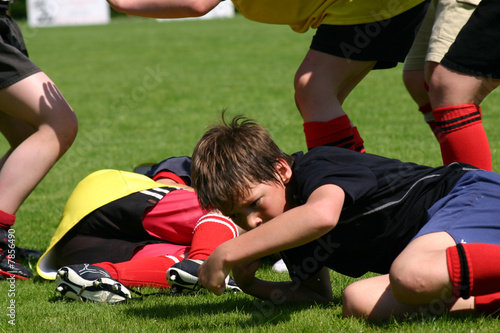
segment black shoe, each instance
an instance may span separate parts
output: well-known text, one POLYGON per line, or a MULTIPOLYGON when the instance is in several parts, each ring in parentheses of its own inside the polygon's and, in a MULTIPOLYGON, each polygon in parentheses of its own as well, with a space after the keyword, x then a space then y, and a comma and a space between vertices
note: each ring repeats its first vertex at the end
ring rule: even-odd
POLYGON ((7 248, 15 250, 15 258, 18 260, 38 260, 42 256, 41 252, 36 250, 25 248, 20 248, 14 245, 14 240, 13 236, 9 236, 8 230, 4 229, 0 229, 0 248, 5 249, 7 248), (12 248, 10 247, 15 246, 12 248))
POLYGON ((32 260, 36 261, 37 260, 42 256, 42 252, 36 250, 25 248, 20 248, 16 247, 16 257, 21 260, 32 260))
POLYGON ((29 279, 33 277, 31 270, 30 270, 19 263, 18 260, 21 256, 19 250, 14 246, 14 242, 12 236, 10 238, 9 235, 8 230, 0 229, 0 277, 2 278, 29 279))
POLYGON ((27 268, 18 263, 14 257, 11 254, 8 249, 3 249, 3 247, 0 251, 0 277, 4 279, 7 278, 24 279, 26 280, 32 278, 33 276, 32 272, 27 268))
POLYGON ((89 264, 78 264, 61 267, 58 271, 56 278, 56 291, 61 293, 62 296, 79 301, 89 301, 105 303, 115 303, 125 301, 131 298, 131 293, 123 284, 111 278, 110 274, 104 269, 98 266, 89 264))
MULTIPOLYGON (((167 280, 172 289, 172 293, 186 293, 196 291, 198 291, 202 286, 198 284, 198 278, 197 273, 198 269, 203 262, 202 260, 186 259, 175 264, 167 270, 167 280)), ((226 290, 236 292, 242 291, 241 290, 229 275, 226 279, 226 290)))

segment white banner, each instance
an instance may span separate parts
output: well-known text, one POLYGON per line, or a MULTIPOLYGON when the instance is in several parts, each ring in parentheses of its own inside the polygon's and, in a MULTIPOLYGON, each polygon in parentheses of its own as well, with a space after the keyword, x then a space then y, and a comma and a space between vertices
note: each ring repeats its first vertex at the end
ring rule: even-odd
POLYGON ((110 19, 110 9, 106 0, 27 0, 27 8, 28 24, 33 27, 76 25, 105 24, 109 23, 110 19))

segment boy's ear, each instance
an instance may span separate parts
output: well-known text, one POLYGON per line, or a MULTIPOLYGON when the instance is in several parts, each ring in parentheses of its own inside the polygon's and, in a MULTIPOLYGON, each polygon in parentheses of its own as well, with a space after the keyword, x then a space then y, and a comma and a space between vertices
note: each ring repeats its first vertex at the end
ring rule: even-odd
POLYGON ((283 183, 283 184, 287 184, 290 180, 292 176, 292 170, 288 163, 283 159, 278 157, 276 165, 276 169, 283 183))

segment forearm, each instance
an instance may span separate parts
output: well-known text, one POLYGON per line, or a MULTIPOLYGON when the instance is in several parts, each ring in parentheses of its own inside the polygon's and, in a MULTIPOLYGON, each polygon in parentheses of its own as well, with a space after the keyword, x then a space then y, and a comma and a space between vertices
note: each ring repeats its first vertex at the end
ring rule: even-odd
POLYGON ((299 282, 293 282, 289 281, 285 282, 273 282, 261 280, 257 280, 253 286, 249 288, 242 288, 242 291, 252 296, 265 300, 269 300, 275 304, 290 303, 305 303, 320 302, 320 303, 333 301, 333 299, 329 293, 322 294, 318 293, 302 284, 301 286, 299 282))
POLYGON ((343 199, 336 202, 330 203, 326 203, 319 201, 296 207, 282 214, 237 238, 224 243, 216 249, 217 254, 224 262, 224 266, 230 269, 235 265, 244 262, 248 262, 259 259, 266 256, 303 245, 321 237, 335 227, 342 207, 343 199))
POLYGON ((224 266, 230 268, 239 263, 252 261, 276 253, 303 245, 319 238, 329 232, 337 225, 345 199, 344 191, 336 185, 324 185, 315 190, 310 196, 306 204, 298 206, 283 213, 241 236, 220 245, 221 258, 225 261, 224 266))
POLYGON ((173 18, 194 17, 203 16, 216 6, 221 0, 139 0, 108 0, 108 2, 113 9, 120 12, 130 15, 157 18, 173 18))
POLYGON ((201 284, 219 296, 224 290, 223 280, 236 265, 253 262, 260 258, 308 243, 324 235, 335 227, 338 222, 344 199, 344 193, 342 189, 334 185, 325 185, 314 191, 305 205, 295 207, 247 232, 218 246, 198 271, 199 280, 201 284))
MULTIPOLYGON (((253 276, 253 279, 245 279, 245 276, 235 275, 236 282, 240 283, 238 278, 243 277, 243 283, 239 284, 243 291, 248 294, 258 298, 271 301, 276 304, 287 303, 299 303, 322 302, 328 302, 333 301, 333 296, 330 279, 329 270, 324 267, 318 274, 306 281, 302 281, 295 279, 293 281, 275 282, 260 280, 253 276)), ((235 273, 241 273, 242 271, 237 269, 235 273)))

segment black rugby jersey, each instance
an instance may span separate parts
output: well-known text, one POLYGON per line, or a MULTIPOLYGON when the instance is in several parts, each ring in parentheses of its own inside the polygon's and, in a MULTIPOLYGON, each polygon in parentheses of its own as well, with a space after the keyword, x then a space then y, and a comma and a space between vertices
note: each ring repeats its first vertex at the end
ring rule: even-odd
POLYGON ((358 277, 368 272, 387 273, 392 262, 427 221, 427 210, 437 201, 450 192, 456 183, 466 172, 478 169, 469 165, 457 163, 435 168, 364 153, 360 153, 341 148, 331 147, 317 147, 305 154, 296 152, 291 185, 294 197, 299 205, 305 203, 312 192, 322 185, 335 184, 343 189, 346 197, 338 225, 331 231, 319 239, 299 247, 283 251, 282 255, 288 267, 291 276, 302 280, 307 279, 315 274, 324 266, 346 275, 358 277))

